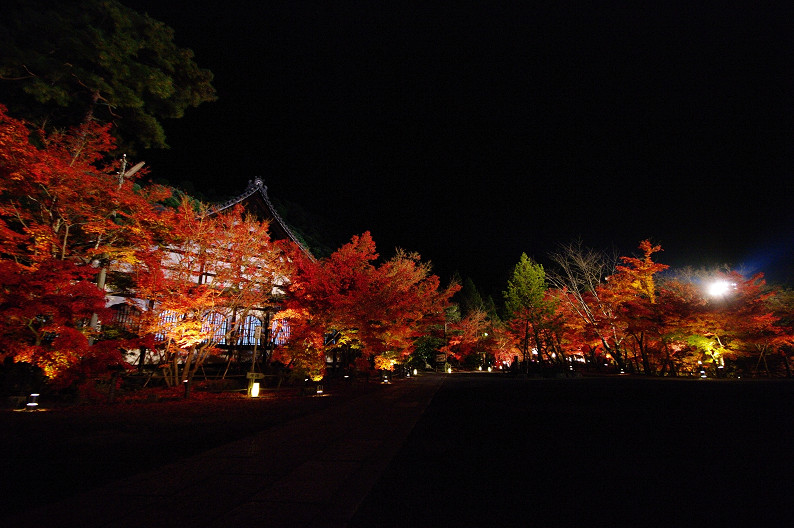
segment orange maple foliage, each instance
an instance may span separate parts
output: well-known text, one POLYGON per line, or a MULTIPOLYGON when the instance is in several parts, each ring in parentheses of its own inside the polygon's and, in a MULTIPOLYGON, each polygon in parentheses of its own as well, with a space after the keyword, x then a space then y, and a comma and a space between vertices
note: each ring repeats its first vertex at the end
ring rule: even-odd
POLYGON ((205 207, 195 210, 193 202, 185 198, 177 209, 168 213, 166 222, 169 227, 169 236, 163 245, 139 250, 137 254, 138 263, 134 267, 137 295, 150 301, 153 307, 142 315, 142 331, 155 338, 157 346, 164 349, 167 380, 174 384, 184 380, 189 381, 210 355, 218 354, 217 344, 222 340, 230 344, 241 332, 243 323, 251 312, 266 310, 273 305, 273 299, 284 277, 284 257, 279 247, 270 240, 267 223, 244 215, 241 206, 215 213, 205 207))
POLYGON ((89 121, 68 132, 46 135, 41 131, 42 147, 36 146, 28 140, 29 132, 24 122, 9 117, 0 105, 0 236, 1 255, 34 269, 49 259, 72 259, 83 263, 117 261, 129 261, 137 248, 151 243, 152 233, 158 222, 158 214, 152 203, 168 195, 163 187, 151 186, 144 190, 135 185, 134 179, 122 177, 119 161, 105 162, 114 145, 107 127, 89 121))
POLYGON ((642 362, 644 372, 649 375, 654 373, 651 356, 660 354, 662 349, 662 331, 660 323, 661 311, 656 302, 656 288, 655 275, 669 267, 664 264, 653 262, 653 255, 663 250, 660 245, 654 245, 648 240, 644 240, 638 245, 643 254, 641 258, 624 256, 620 258, 625 265, 616 265, 615 273, 607 278, 607 283, 599 288, 602 300, 610 305, 611 323, 621 332, 630 336, 633 346, 632 350, 638 353, 642 362))
POLYGON ((748 358, 753 357, 758 359, 758 366, 765 363, 765 357, 792 342, 791 330, 781 322, 781 315, 775 312, 772 302, 777 294, 775 290, 768 288, 761 273, 746 279, 735 271, 718 275, 715 279, 731 285, 731 289, 723 296, 705 296, 701 290, 702 302, 693 304, 681 325, 689 335, 687 342, 696 353, 693 358, 710 364, 716 368, 724 368, 726 359, 748 358))
POLYGON ((458 286, 440 290, 438 277, 430 273, 430 264, 421 262, 419 255, 400 251, 392 258, 378 265, 375 244, 369 232, 356 236, 326 259, 315 261, 296 252, 291 260, 293 266, 283 310, 278 316, 289 319, 292 328, 291 343, 280 351, 280 357, 286 364, 298 365, 318 376, 324 370, 327 331, 338 331, 342 344, 358 349, 368 357, 381 357, 379 365, 393 364, 411 353, 414 339, 419 336, 427 325, 443 321, 444 310, 458 286))
POLYGON ((731 286, 724 295, 714 296, 707 293, 707 284, 673 278, 658 279, 658 274, 668 266, 653 261, 653 255, 662 249, 646 240, 640 243, 642 257, 623 257, 612 275, 592 292, 583 294, 584 304, 565 299, 571 294, 563 289, 552 290, 551 294, 558 299, 558 311, 563 330, 560 342, 571 350, 577 350, 592 362, 600 365, 612 357, 620 367, 651 375, 677 375, 684 371, 691 373, 707 368, 717 375, 725 376, 730 367, 734 375, 747 371, 771 373, 765 359, 771 356, 782 356, 789 373, 788 350, 794 340, 794 332, 785 321, 786 313, 776 308, 777 291, 767 286, 761 274, 747 278, 736 272, 721 273, 709 278, 731 286), (586 318, 577 310, 588 303, 592 309, 586 318))
POLYGON ((6 323, 0 331, 4 354, 18 361, 26 361, 41 367, 57 387, 101 372, 105 366, 121 362, 120 341, 107 341, 89 345, 89 340, 98 337, 96 329, 87 323, 93 314, 104 315, 104 292, 88 282, 97 274, 97 267, 113 261, 128 260, 135 248, 151 240, 148 223, 158 216, 148 200, 158 192, 143 192, 134 187, 132 181, 123 180, 116 165, 104 163, 114 145, 108 128, 89 121, 70 131, 48 134, 38 131, 39 144, 32 144, 26 122, 9 117, 4 106, 0 106, 0 265, 0 282, 4 301, 1 308, 6 323))

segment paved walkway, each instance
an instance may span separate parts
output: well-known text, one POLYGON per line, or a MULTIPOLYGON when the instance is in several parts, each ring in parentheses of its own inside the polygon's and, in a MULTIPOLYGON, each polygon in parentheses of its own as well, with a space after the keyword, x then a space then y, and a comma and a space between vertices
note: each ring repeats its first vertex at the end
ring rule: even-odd
POLYGON ((431 374, 399 381, 390 386, 320 412, 303 417, 168 466, 132 477, 65 501, 44 506, 11 519, 10 526, 85 527, 132 527, 183 526, 210 528, 252 526, 283 527, 345 527, 407 437, 442 383, 443 376, 431 374))

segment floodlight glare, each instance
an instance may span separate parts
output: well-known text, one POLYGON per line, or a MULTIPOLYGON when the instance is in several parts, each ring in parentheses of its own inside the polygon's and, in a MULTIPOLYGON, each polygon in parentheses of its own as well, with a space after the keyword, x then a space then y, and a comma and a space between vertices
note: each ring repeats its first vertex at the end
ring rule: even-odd
POLYGON ((719 280, 710 284, 708 288, 708 294, 713 297, 720 297, 724 296, 728 293, 731 288, 731 284, 728 282, 723 280, 719 280))

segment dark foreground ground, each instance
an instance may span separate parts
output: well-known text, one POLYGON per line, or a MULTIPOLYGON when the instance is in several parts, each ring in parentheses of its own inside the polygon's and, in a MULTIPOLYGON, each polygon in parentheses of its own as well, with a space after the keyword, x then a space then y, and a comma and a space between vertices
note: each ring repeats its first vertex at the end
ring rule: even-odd
POLYGON ((403 447, 354 518, 351 526, 743 526, 794 526, 794 383, 783 381, 650 380, 625 378, 553 380, 522 380, 460 374, 449 376, 403 447))
MULTIPOLYGON (((111 518, 121 526, 139 526, 140 508, 150 508, 156 514, 147 526, 241 526, 300 526, 407 527, 440 526, 794 526, 794 423, 794 384, 787 381, 646 380, 623 377, 549 380, 509 378, 499 374, 457 374, 398 381, 387 387, 376 385, 339 387, 333 397, 181 402, 106 406, 39 413, 0 413, 0 476, 0 527, 4 518, 25 519, 32 506, 67 500, 49 511, 60 517, 74 502, 70 497, 86 491, 88 511, 108 504, 110 495, 88 491, 101 485, 117 491, 126 487, 113 482, 171 463, 208 467, 217 463, 214 447, 241 438, 253 438, 245 453, 235 453, 212 474, 194 467, 187 473, 207 479, 189 489, 196 506, 184 509, 184 483, 176 479, 161 490, 151 489, 153 480, 131 495, 119 492, 126 507, 131 497, 148 505, 111 518), (397 418, 410 410, 420 417, 409 434, 414 418, 389 433, 397 418), (337 506, 341 496, 350 504, 331 521, 322 515, 337 506), (394 442, 384 441, 378 430, 398 436, 394 442), (293 486, 278 499, 281 481, 293 486), (313 451, 312 460, 299 460, 307 449, 313 451), (340 470, 346 470, 355 480, 339 478, 340 470), (279 522, 274 517, 276 506, 284 515, 279 522), (252 491, 237 487, 243 479, 252 491)), ((61 526, 87 526, 81 514, 61 526)))
POLYGON ((183 460, 213 448, 277 426, 303 416, 344 405, 349 401, 382 389, 378 383, 355 382, 326 385, 328 397, 302 397, 296 389, 266 392, 257 400, 234 394, 214 395, 195 391, 189 400, 182 400, 179 393, 167 394, 167 399, 153 403, 140 402, 52 407, 43 402, 43 411, 32 412, 0 411, 0 528, 4 528, 2 518, 40 505, 70 497, 136 474, 183 460))

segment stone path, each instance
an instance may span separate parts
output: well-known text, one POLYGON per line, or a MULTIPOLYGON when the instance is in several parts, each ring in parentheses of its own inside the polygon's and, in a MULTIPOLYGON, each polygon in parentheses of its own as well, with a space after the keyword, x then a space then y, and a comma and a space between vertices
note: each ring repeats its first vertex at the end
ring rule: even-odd
POLYGON ((10 526, 87 527, 132 527, 183 526, 214 528, 247 526, 340 528, 346 525, 403 443, 443 382, 443 376, 430 374, 405 380, 337 406, 294 420, 179 462, 117 482, 66 501, 46 505, 6 520, 10 526))

